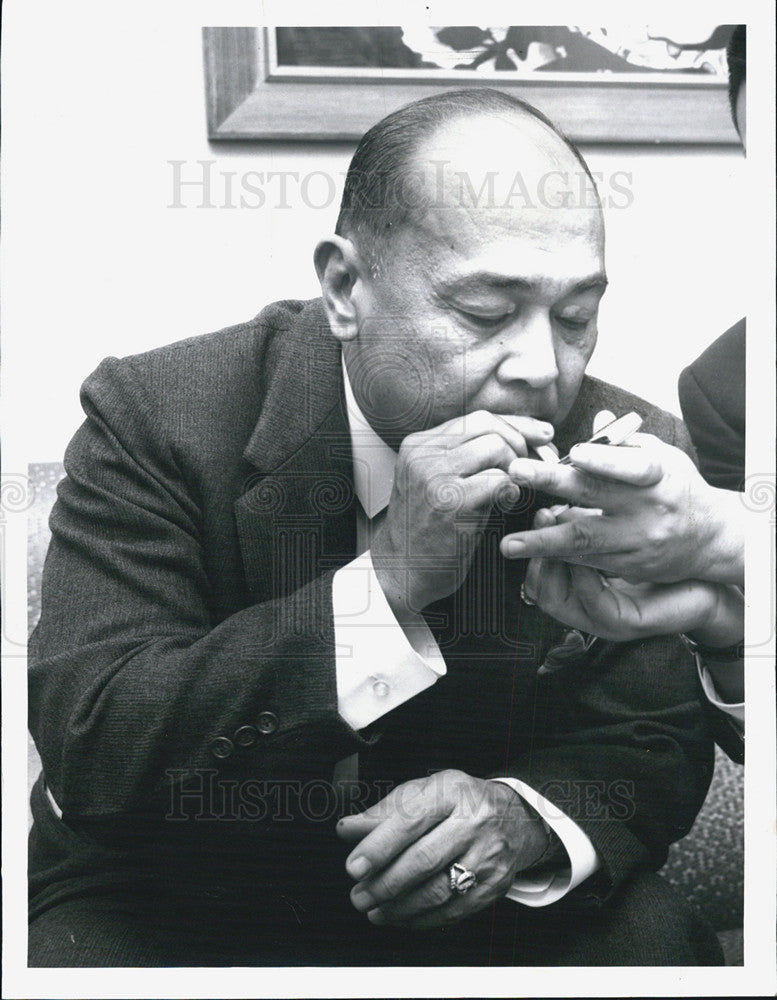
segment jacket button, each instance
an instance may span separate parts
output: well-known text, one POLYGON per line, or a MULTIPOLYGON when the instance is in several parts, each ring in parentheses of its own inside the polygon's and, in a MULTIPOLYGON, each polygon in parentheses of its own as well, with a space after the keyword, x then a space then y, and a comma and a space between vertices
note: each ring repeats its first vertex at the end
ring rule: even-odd
POLYGON ((267 735, 272 733, 278 728, 278 721, 277 717, 273 712, 265 711, 258 716, 258 729, 262 734, 267 735))
POLYGON ((233 735, 234 743, 239 746, 245 748, 253 747, 257 743, 258 735, 257 729, 254 726, 246 725, 237 729, 233 735))
POLYGON ((233 752, 234 746, 231 740, 226 737, 220 736, 212 740, 210 744, 210 751, 213 756, 218 759, 224 759, 229 757, 233 752))

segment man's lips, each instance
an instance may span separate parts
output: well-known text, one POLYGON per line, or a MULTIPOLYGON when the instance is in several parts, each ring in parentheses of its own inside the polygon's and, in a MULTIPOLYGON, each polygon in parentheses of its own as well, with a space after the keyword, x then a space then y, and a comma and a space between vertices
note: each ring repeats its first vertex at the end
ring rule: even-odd
POLYGON ((526 417, 553 424, 554 422, 555 411, 548 408, 528 408, 524 407, 507 409, 508 408, 496 408, 482 407, 489 412, 499 416, 526 417))

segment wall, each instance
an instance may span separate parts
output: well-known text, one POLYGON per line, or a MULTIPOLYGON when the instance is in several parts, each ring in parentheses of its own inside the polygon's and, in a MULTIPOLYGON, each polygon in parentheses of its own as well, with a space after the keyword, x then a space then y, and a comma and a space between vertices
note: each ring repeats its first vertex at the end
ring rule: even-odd
MULTIPOLYGON (((315 208, 327 194, 322 177, 310 179, 305 205, 299 186, 290 178, 286 207, 282 207, 277 180, 266 183, 269 204, 257 209, 223 208, 227 171, 296 171, 302 178, 319 170, 340 179, 353 149, 346 145, 261 144, 209 145, 205 136, 201 44, 198 23, 104 20, 90 14, 88 28, 64 6, 51 10, 43 33, 31 21, 6 23, 4 65, 6 100, 4 156, 6 286, 4 310, 5 361, 14 375, 6 389, 30 426, 26 436, 29 461, 57 460, 81 418, 76 389, 103 356, 133 353, 249 318, 273 298, 315 296, 317 287, 310 259, 315 240, 334 226, 336 202, 315 208), (201 176, 200 160, 210 162, 213 207, 200 209, 201 190, 181 188, 181 208, 174 208, 174 161, 183 161, 181 178, 201 176)), ((611 284, 601 309, 600 342, 590 370, 676 411, 676 377, 683 365, 743 313, 744 259, 725 248, 738 238, 743 159, 736 149, 651 148, 585 148, 590 167, 610 178, 618 170, 631 174, 631 205, 608 210, 608 266, 611 284)))

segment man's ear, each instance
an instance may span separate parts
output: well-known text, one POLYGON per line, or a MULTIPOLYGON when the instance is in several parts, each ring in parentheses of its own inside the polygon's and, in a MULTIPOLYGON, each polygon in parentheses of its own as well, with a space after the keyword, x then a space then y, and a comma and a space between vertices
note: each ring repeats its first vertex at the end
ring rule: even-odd
POLYGON ((319 243, 314 252, 314 263, 321 287, 325 309, 333 335, 340 341, 354 340, 358 333, 358 312, 355 297, 355 287, 362 274, 362 265, 352 241, 334 234, 319 243))

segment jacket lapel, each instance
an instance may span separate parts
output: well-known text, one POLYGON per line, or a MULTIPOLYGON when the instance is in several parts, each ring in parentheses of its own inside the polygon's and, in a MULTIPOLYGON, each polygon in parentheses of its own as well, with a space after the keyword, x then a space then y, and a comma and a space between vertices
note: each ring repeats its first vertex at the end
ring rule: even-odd
POLYGON ((264 601, 286 596, 329 569, 339 568, 354 557, 356 546, 356 499, 353 487, 351 444, 344 395, 339 346, 332 336, 318 299, 295 316, 273 317, 265 359, 266 392, 260 417, 243 455, 256 471, 247 479, 245 491, 235 504, 236 524, 247 582, 254 600, 264 601))

